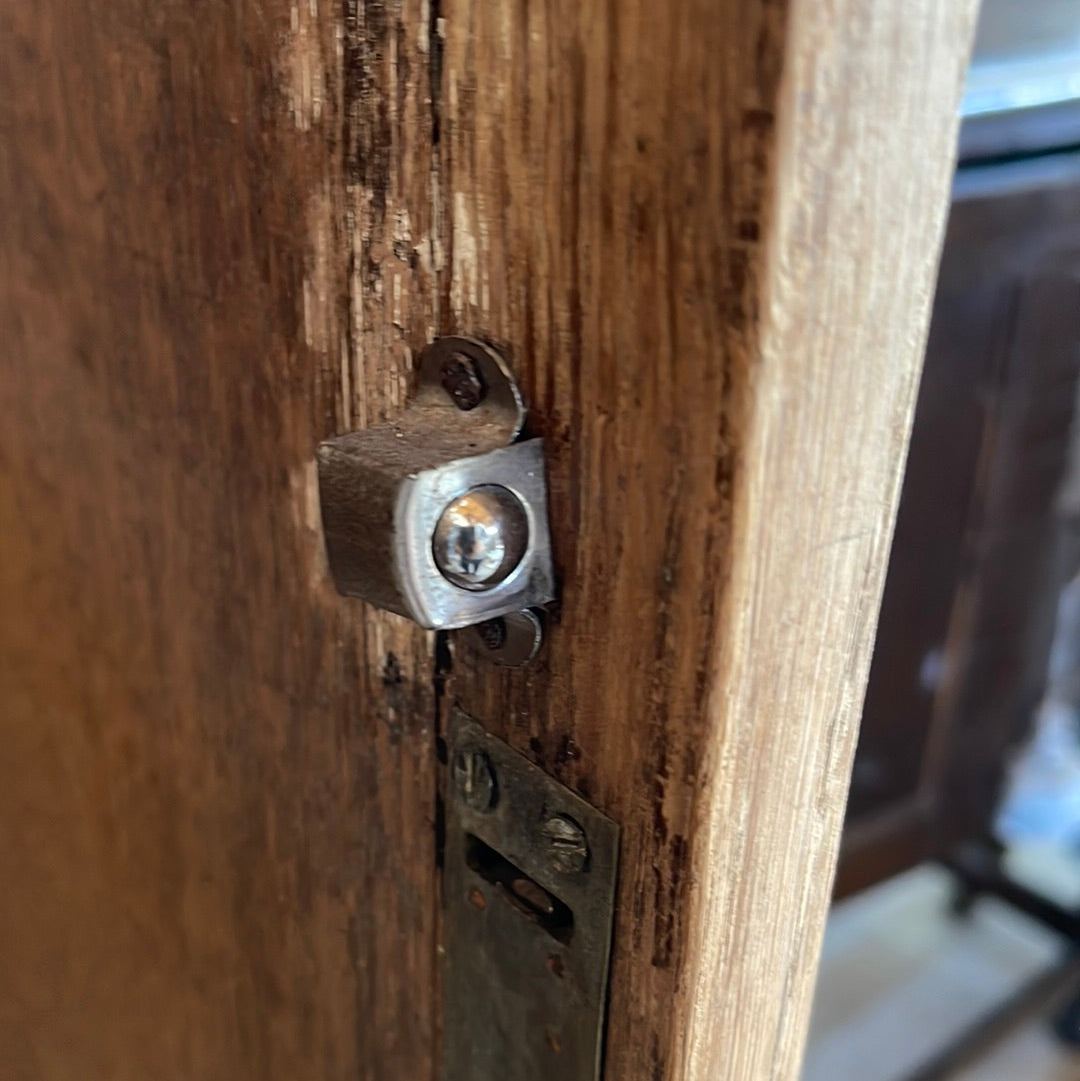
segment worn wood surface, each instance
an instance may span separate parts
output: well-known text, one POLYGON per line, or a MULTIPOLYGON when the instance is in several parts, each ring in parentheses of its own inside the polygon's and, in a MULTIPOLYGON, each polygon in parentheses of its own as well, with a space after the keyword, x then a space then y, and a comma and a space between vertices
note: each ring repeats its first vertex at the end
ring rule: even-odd
POLYGON ((425 636, 335 596, 325 570, 312 465, 316 441, 395 406, 411 354, 431 333, 429 31, 418 2, 407 10, 407 33, 381 5, 147 3, 143 0, 48 1, 0 7, 0 732, 0 1074, 12 1081, 177 1078, 426 1078, 432 1074, 435 887, 431 650, 425 636))
POLYGON ((437 1059, 437 738, 449 696, 622 823, 624 842, 612 974, 607 1078, 795 1079, 931 285, 971 5, 843 0, 824 11, 808 1, 494 4, 474 0, 212 5, 93 0, 77 9, 49 1, 0 13, 0 128, 17 133, 0 162, 0 325, 4 329, 0 479, 4 761, 0 787, 0 857, 15 883, 3 892, 0 1047, 18 1077, 428 1077, 437 1059), (319 437, 365 424, 400 401, 410 354, 434 331, 488 335, 510 351, 549 445, 554 546, 564 591, 541 662, 524 673, 499 673, 458 643, 435 652, 403 623, 331 595, 321 551, 310 464, 319 437))
POLYGON ((481 329, 512 347, 550 448, 555 552, 564 585, 562 611, 538 668, 500 678, 459 650, 450 689, 471 710, 623 824, 623 848, 607 1046, 608 1078, 796 1078, 921 353, 951 167, 956 105, 975 5, 846 2, 834 6, 688 2, 669 5, 533 5, 511 18, 505 7, 446 2, 442 180, 450 222, 447 330, 481 329))
POLYGON ((698 843, 700 889, 690 901, 685 1034, 676 1043, 685 1077, 793 1079, 798 1075, 857 730, 920 368, 952 168, 955 115, 977 3, 852 3, 839 10, 810 3, 792 4, 781 93, 758 348, 740 484, 736 484, 732 573, 721 614, 724 621, 712 700, 713 725, 698 843))

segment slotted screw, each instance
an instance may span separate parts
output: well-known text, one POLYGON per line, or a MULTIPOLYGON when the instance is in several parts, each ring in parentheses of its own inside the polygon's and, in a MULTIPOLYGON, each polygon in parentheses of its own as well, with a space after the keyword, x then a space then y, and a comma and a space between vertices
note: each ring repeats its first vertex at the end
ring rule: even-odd
POLYGON ((453 776, 457 791, 462 800, 469 808, 480 812, 489 810, 495 802, 496 782, 494 771, 488 756, 482 750, 466 748, 457 752, 453 764, 453 776))
POLYGON ((451 397, 460 410, 467 411, 475 409, 485 397, 486 388, 475 363, 472 359, 462 354, 455 354, 446 360, 441 369, 441 382, 444 389, 451 397))
POLYGON ((585 867, 589 852, 585 833, 581 826, 569 816, 561 815, 553 815, 543 824, 541 831, 547 850, 549 864, 553 870, 563 874, 573 874, 581 872, 585 867))
POLYGON ((507 632, 505 620, 501 617, 496 617, 476 625, 475 629, 481 640, 488 650, 497 650, 503 647, 507 638, 507 632))

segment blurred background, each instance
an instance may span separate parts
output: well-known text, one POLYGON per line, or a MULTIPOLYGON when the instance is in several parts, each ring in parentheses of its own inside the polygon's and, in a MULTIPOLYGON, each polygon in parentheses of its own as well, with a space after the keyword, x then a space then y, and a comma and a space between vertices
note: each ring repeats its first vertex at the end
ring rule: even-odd
POLYGON ((1080 370, 1080 0, 985 0, 963 106, 960 153, 920 394, 849 803, 834 904, 828 930, 803 1081, 1079 1081, 1080 1069, 1080 437, 1076 408, 1080 370))

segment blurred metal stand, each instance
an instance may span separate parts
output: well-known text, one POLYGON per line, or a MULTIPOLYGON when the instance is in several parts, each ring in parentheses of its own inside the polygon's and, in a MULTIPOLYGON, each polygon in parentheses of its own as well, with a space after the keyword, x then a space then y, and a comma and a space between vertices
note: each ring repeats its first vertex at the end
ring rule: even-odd
MULTIPOLYGON (((979 176, 989 176, 994 166, 1080 151, 1080 17, 1074 0, 1044 0, 1026 5, 1000 0, 985 1, 964 103, 958 154, 962 177, 965 166, 977 168, 979 176)), ((1002 865, 1003 849, 993 838, 962 846, 941 862, 957 879, 953 910, 958 919, 966 916, 980 898, 992 896, 1060 935, 1064 943, 1059 963, 1036 976, 908 1077, 905 1081, 945 1081, 983 1055, 1018 1026, 1053 1011, 1055 1032, 1063 1042, 1080 1048, 1080 910, 1065 907, 1011 878, 1002 865)))

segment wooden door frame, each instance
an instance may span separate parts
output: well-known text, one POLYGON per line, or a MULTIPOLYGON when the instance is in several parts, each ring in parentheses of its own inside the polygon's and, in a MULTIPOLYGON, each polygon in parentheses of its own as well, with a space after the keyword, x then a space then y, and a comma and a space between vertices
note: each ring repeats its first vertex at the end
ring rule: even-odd
POLYGON ((0 127, 18 133, 0 183, 0 320, 12 377, 3 381, 2 483, 4 615, 0 623, 9 770, 0 777, 3 863, 14 870, 0 910, 13 1015, 0 1032, 0 1051, 54 1078, 163 1076, 433 1078, 438 1074, 440 757, 449 707, 458 705, 621 825, 623 846, 612 955, 607 1081, 796 1081, 934 281, 975 0, 675 0, 671 3, 455 0, 271 0, 194 8, 184 0, 46 1, 0 14, 0 127), (322 548, 313 457, 319 440, 395 414, 420 348, 440 332, 485 336, 510 354, 547 447, 559 604, 539 663, 518 673, 497 672, 476 652, 333 593, 322 548))

